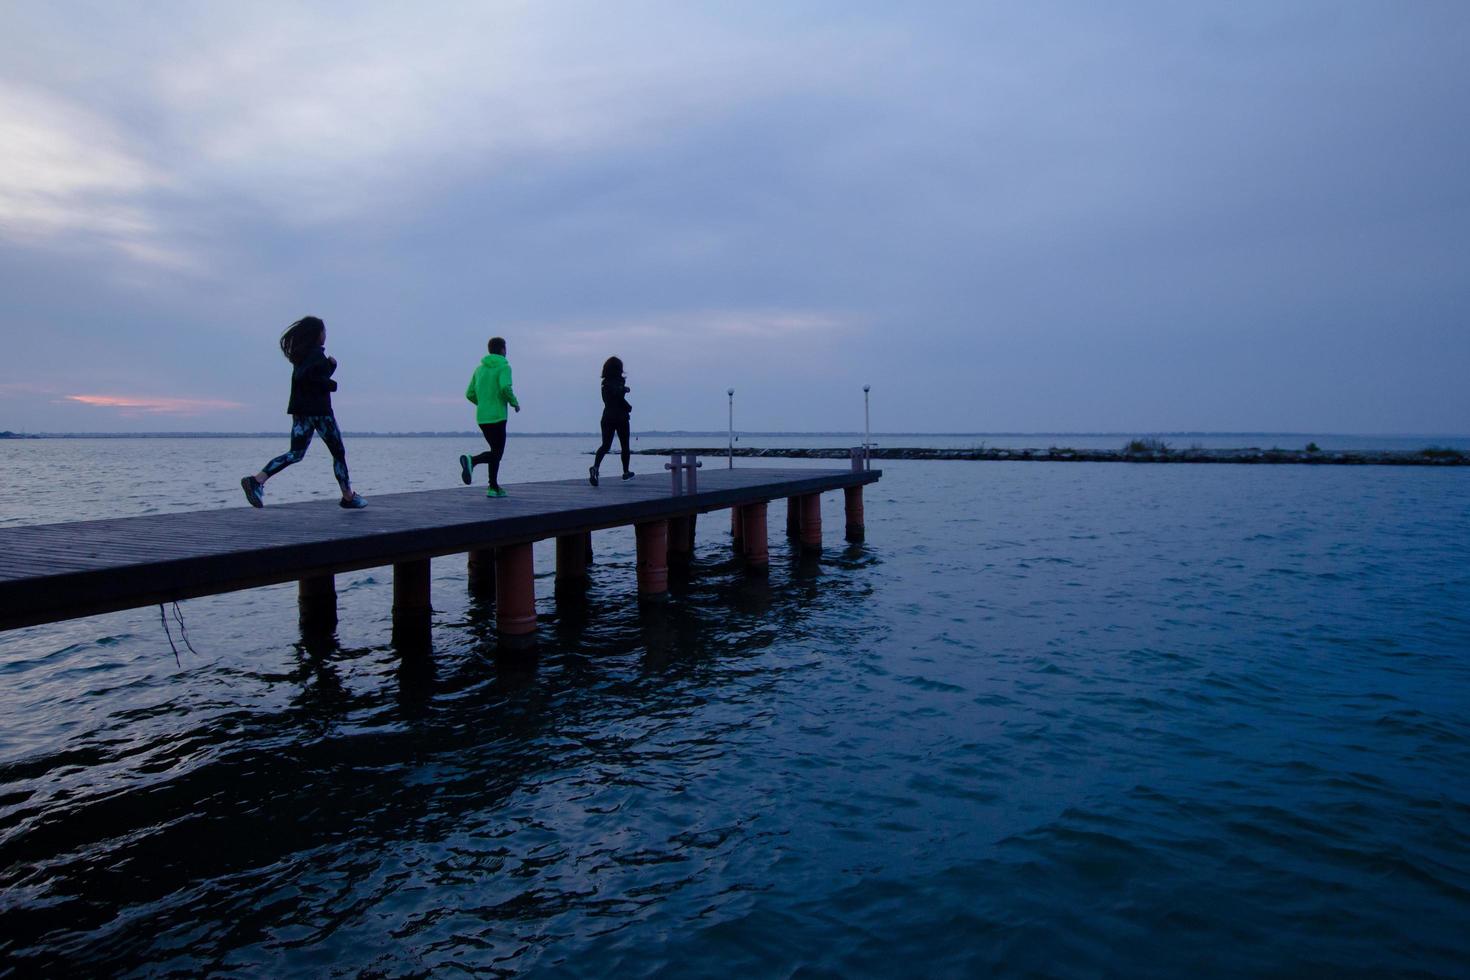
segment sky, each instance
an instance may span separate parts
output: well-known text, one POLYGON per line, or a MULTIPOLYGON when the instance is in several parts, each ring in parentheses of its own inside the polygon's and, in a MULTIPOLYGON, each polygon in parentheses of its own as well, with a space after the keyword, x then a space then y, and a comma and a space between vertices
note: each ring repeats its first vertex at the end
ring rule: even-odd
POLYGON ((506 337, 523 410, 510 424, 524 432, 595 431, 600 363, 614 353, 626 361, 635 430, 723 430, 732 386, 737 427, 749 431, 861 430, 864 384, 871 384, 874 431, 1263 431, 1462 434, 1470 430, 1470 5, 1461 0, 1150 2, 769 2, 89 3, 10 0, 0 17, 0 431, 285 431, 289 372, 276 338, 298 316, 321 315, 339 364, 336 416, 347 431, 467 430, 474 421, 462 391, 491 334, 506 337))

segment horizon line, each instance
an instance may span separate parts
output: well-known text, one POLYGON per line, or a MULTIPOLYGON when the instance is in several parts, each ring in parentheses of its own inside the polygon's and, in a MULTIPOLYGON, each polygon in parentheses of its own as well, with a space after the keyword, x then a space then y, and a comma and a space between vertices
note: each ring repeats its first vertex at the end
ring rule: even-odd
MULTIPOLYGON (((1470 438, 1470 434, 1442 432, 1347 432, 1302 430, 1052 430, 956 431, 894 430, 868 433, 870 438, 904 436, 944 437, 948 438, 1061 436, 1090 437, 1170 436, 1175 437, 1198 436, 1224 437, 1249 436, 1321 436, 1387 438, 1470 438)), ((228 431, 219 430, 59 431, 32 432, 0 430, 0 438, 25 439, 70 438, 273 438, 281 435, 277 430, 228 431)), ((478 437, 481 433, 471 430, 348 430, 342 434, 348 437, 421 437, 478 437)), ((735 430, 736 437, 863 437, 862 431, 840 430, 735 430)), ((715 437, 728 434, 728 430, 655 430, 633 430, 633 437, 715 437)), ((513 431, 506 434, 510 437, 566 438, 601 437, 596 431, 513 431)))

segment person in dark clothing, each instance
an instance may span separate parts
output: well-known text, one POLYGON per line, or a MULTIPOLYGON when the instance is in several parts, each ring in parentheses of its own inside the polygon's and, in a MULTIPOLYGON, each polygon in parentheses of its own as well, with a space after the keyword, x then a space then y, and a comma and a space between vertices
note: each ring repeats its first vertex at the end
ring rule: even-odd
POLYGON ((279 347, 293 366, 291 390, 287 411, 292 417, 290 450, 271 460, 256 475, 243 477, 240 482, 247 500, 252 507, 263 508, 263 488, 268 479, 303 458, 314 434, 319 433, 333 458, 333 471, 341 492, 340 506, 347 509, 360 509, 367 506, 366 501, 352 490, 340 430, 335 419, 331 401, 331 392, 337 390, 339 384, 331 377, 337 366, 336 359, 325 354, 326 330, 324 322, 319 317, 307 316, 293 323, 282 335, 279 347))
POLYGON ((631 389, 626 385, 623 364, 617 356, 607 358, 602 370, 601 393, 604 407, 601 419, 601 443, 589 472, 589 482, 594 487, 598 486, 600 465, 610 449, 613 435, 617 435, 620 444, 623 480, 632 479, 635 475, 630 469, 630 451, 629 446, 631 406, 625 396, 631 389))

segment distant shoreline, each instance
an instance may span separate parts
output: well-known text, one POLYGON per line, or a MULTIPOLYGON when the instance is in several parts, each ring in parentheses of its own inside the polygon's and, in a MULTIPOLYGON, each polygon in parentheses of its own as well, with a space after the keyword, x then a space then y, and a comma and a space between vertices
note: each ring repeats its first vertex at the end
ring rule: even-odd
MULTIPOLYGON (((1146 463, 1356 465, 1435 466, 1470 466, 1470 453, 1454 449, 1430 447, 1419 450, 1297 450, 1248 448, 1238 449, 1177 449, 1154 447, 1126 448, 1122 450, 1077 449, 1054 447, 1047 449, 942 449, 917 447, 909 448, 876 448, 871 451, 872 460, 1146 463)), ((745 448, 733 449, 734 457, 749 458, 850 459, 849 449, 808 448, 745 448)), ((633 450, 640 455, 694 454, 708 459, 727 456, 727 448, 670 448, 633 450)))
MULTIPOLYGON (((256 432, 147 432, 125 433, 93 432, 22 433, 6 431, 0 432, 0 440, 105 439, 209 439, 282 438, 282 432, 273 430, 256 432)), ((342 433, 345 438, 482 438, 480 431, 459 431, 390 432, 348 431, 342 433)), ((598 434, 591 432, 512 432, 507 433, 511 437, 569 438, 598 438, 598 434)), ((683 432, 658 433, 662 436, 700 436, 723 435, 723 433, 683 432)))
MULTIPOLYGON (((1226 438, 1278 440, 1317 438, 1392 439, 1421 439, 1429 443, 1439 440, 1467 440, 1470 434, 1428 433, 1356 433, 1257 431, 1122 431, 1053 432, 1045 431, 946 432, 899 431, 870 433, 872 438, 918 437, 931 438, 1035 438, 1046 437, 1132 439, 1140 435, 1161 439, 1226 438)), ((0 440, 83 439, 280 438, 281 430, 248 432, 228 431, 68 432, 26 432, 0 431, 0 440)), ((346 431, 343 436, 350 438, 481 438, 478 430, 451 430, 447 431, 406 431, 402 432, 346 431)), ((736 433, 736 438, 832 438, 861 439, 864 433, 855 431, 742 431, 736 433)), ((638 438, 726 438, 726 430, 635 430, 632 435, 638 438)), ((599 433, 591 431, 540 432, 511 430, 507 436, 514 438, 599 438, 599 433)))

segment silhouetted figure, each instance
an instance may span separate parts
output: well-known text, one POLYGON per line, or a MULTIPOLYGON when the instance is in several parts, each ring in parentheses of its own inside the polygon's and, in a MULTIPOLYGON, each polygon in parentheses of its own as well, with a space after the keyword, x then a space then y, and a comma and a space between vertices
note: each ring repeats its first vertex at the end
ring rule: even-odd
POLYGON ((589 472, 589 482, 594 487, 598 486, 600 466, 611 446, 613 434, 619 439, 624 480, 633 478, 635 474, 630 470, 630 451, 629 446, 631 406, 625 396, 631 389, 626 385, 623 364, 619 357, 608 357, 602 369, 601 393, 604 407, 601 419, 601 443, 589 472))
POLYGON ((337 367, 337 360, 325 354, 326 326, 319 317, 307 316, 291 324, 280 338, 280 349, 293 366, 290 397, 286 411, 293 417, 289 452, 272 459, 259 473, 240 479, 247 501, 255 508, 263 507, 263 488, 268 479, 303 458, 315 433, 320 433, 333 458, 333 470, 341 492, 340 506, 347 509, 360 509, 367 506, 366 501, 351 488, 342 437, 333 412, 330 393, 339 387, 332 376, 337 367))
POLYGON ((476 419, 490 450, 472 456, 465 454, 460 457, 462 483, 471 484, 473 467, 483 463, 489 466, 489 486, 486 497, 504 497, 508 495, 498 484, 498 475, 505 448, 508 415, 507 406, 513 407, 518 414, 521 408, 512 387, 512 372, 506 356, 506 342, 502 337, 492 337, 488 343, 488 353, 477 367, 466 390, 466 399, 477 406, 476 419))

